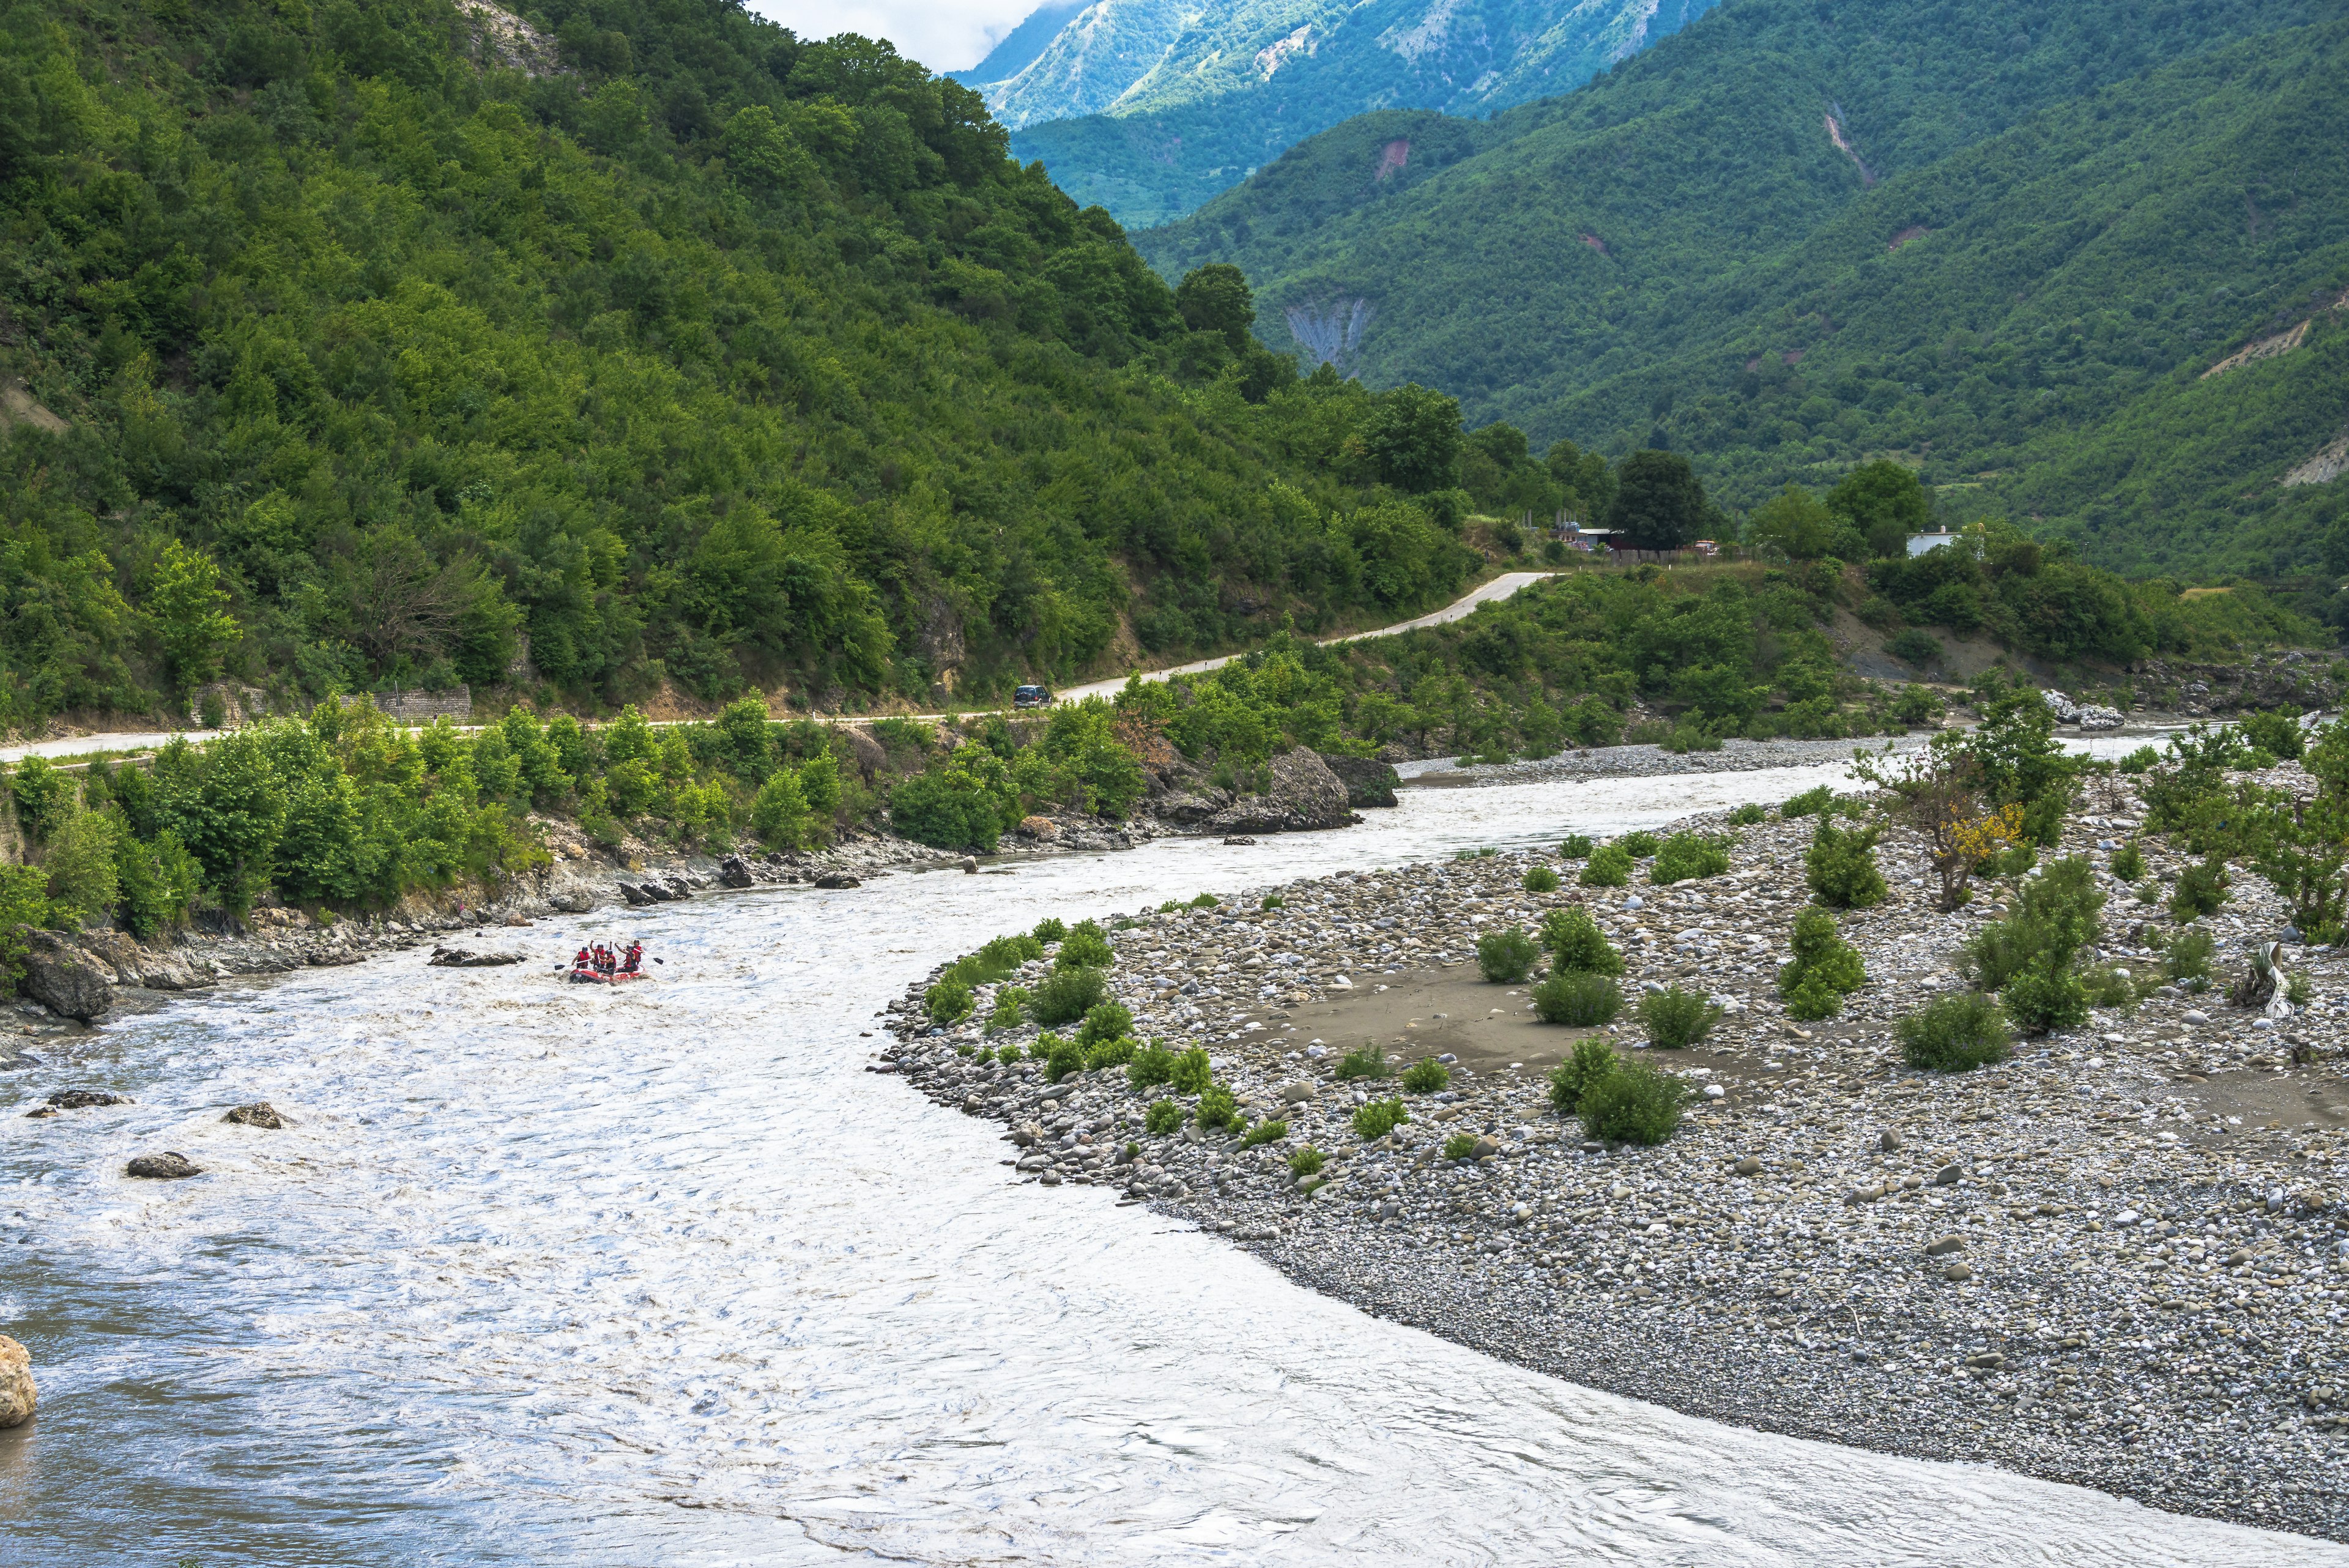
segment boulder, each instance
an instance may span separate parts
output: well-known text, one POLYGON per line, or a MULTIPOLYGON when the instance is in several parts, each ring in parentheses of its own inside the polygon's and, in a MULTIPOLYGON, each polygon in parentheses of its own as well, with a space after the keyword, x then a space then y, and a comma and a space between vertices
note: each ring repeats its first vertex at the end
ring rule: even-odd
POLYGON ((1232 796, 1225 790, 1211 786, 1196 791, 1179 791, 1168 793, 1155 806, 1156 814, 1164 820, 1181 826, 1190 826, 1206 821, 1231 804, 1232 796))
POLYGON ((223 1118, 224 1122, 266 1130, 283 1130, 286 1123, 268 1102, 257 1102, 235 1107, 227 1112, 223 1118))
POLYGON ((17 1428, 32 1418, 36 1406, 36 1388, 30 1371, 29 1353, 20 1343, 6 1335, 0 1335, 0 1429, 17 1428))
POLYGON ((52 1093, 47 1097, 46 1105, 58 1110, 70 1110, 135 1103, 129 1096, 111 1092, 84 1089, 72 1089, 52 1093))
POLYGON ((1297 747, 1272 758, 1267 768, 1269 777, 1265 793, 1243 797, 1210 818, 1207 826, 1226 835, 1317 829, 1348 826, 1354 820, 1349 805, 1346 786, 1315 752, 1297 747))
POLYGON ((64 940, 57 933, 19 926, 18 933, 26 949, 22 961, 26 973, 21 987, 25 993, 61 1015, 86 1022, 105 1012, 112 1004, 114 986, 97 962, 64 940))
POLYGON ((854 888, 861 886, 860 878, 843 871, 832 871, 816 877, 813 885, 820 889, 841 889, 854 888))
POLYGON ((1374 759, 1319 753, 1323 762, 1346 787, 1348 805, 1355 809, 1392 807, 1397 805, 1396 789, 1401 781, 1396 770, 1387 763, 1374 759))
POLYGON ((1253 836, 1245 835, 1232 835, 1223 837, 1222 844, 1226 846, 1256 846, 1257 841, 1253 836))
POLYGON ((646 889, 626 881, 621 881, 616 885, 624 899, 631 907, 638 907, 659 901, 646 889))
POLYGON ((149 1179, 179 1179, 202 1175, 202 1168, 197 1167, 182 1154, 175 1151, 167 1151, 160 1154, 140 1156, 130 1160, 126 1167, 126 1174, 131 1178, 149 1179))
MULTIPOLYGON (((691 886, 684 877, 673 876, 663 880, 659 885, 659 888, 666 893, 668 901, 687 901, 691 896, 691 886)), ((654 884, 647 883, 647 890, 654 890, 654 884)))
POLYGON ((462 948, 437 947, 427 963, 432 967, 500 967, 523 962, 524 955, 516 952, 491 950, 478 951, 462 948))
POLYGON ((1056 840, 1060 836, 1060 826, 1050 817, 1040 815, 1030 815, 1021 818, 1018 831, 1030 837, 1044 841, 1056 840))
POLYGON ((718 878, 721 885, 730 888, 748 888, 754 885, 754 876, 748 863, 738 855, 729 855, 719 861, 718 867, 718 878))

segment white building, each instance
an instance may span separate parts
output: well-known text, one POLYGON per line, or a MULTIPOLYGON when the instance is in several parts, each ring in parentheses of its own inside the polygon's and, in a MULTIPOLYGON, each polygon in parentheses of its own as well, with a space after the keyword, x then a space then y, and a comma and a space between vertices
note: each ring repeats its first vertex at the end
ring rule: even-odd
POLYGON ((1920 556, 1936 548, 1957 542, 1962 536, 1958 533, 1943 531, 1924 533, 1909 536, 1907 543, 1907 555, 1912 558, 1920 556))

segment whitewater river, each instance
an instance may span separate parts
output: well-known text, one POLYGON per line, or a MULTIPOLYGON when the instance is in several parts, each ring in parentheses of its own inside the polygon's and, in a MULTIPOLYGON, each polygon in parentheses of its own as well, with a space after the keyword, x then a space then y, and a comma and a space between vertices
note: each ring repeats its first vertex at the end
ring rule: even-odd
POLYGON ((1739 1431, 1536 1376, 1297 1289, 1247 1255, 1099 1190, 1013 1186, 998 1131, 865 1071, 874 1010, 936 961, 1036 921, 1362 867, 1657 823, 1692 807, 1782 798, 1838 772, 1801 771, 1420 792, 1361 828, 1231 847, 1195 839, 1020 865, 1008 874, 895 876, 851 892, 762 891, 506 933, 548 961, 519 971, 429 971, 419 952, 205 996, 116 1024, 0 1079, 0 1324, 32 1347, 44 1402, 36 1426, 0 1436, 0 1562, 35 1563, 759 1563, 1935 1564, 2349 1563, 2339 1548, 2157 1513, 2085 1490, 1739 1431), (636 934, 666 961, 659 983, 600 994, 559 985, 549 966, 587 929, 636 934), (137 1106, 25 1121, 36 1096, 68 1085, 127 1090, 137 1106), (174 1185, 124 1180, 130 1154, 180 1148, 212 1174, 174 1185), (276 1135, 222 1126, 224 1106, 265 1097, 300 1124, 276 1135))

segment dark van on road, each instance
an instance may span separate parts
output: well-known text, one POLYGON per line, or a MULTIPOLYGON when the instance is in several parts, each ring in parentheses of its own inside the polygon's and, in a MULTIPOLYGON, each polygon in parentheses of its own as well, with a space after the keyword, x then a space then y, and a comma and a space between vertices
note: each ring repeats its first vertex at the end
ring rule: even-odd
POLYGON ((1028 684, 1016 687, 1013 699, 1015 709, 1021 709, 1046 706, 1052 702, 1051 691, 1045 686, 1028 684))

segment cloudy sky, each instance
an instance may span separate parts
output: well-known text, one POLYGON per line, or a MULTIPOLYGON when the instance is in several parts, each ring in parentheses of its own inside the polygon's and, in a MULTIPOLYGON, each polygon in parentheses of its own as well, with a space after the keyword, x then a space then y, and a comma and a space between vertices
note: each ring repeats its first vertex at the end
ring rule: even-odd
POLYGON ((937 71, 963 68, 972 65, 1035 7, 1036 0, 747 0, 750 10, 786 26, 803 37, 823 37, 845 31, 888 39, 904 54, 937 71))

